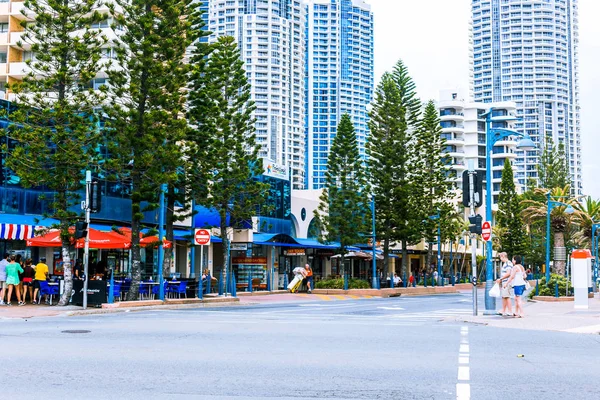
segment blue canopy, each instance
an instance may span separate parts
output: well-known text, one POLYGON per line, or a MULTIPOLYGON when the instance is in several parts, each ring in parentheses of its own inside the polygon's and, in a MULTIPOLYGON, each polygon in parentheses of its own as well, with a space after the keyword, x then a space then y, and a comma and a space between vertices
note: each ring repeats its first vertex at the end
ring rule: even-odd
MULTIPOLYGON (((294 238, 288 235, 284 234, 256 233, 253 236, 253 243, 259 245, 265 245, 279 247, 293 247, 302 248, 325 249, 336 250, 340 248, 340 244, 335 242, 325 244, 313 239, 306 239, 294 238)), ((347 250, 352 251, 360 250, 356 247, 350 245, 347 250)))

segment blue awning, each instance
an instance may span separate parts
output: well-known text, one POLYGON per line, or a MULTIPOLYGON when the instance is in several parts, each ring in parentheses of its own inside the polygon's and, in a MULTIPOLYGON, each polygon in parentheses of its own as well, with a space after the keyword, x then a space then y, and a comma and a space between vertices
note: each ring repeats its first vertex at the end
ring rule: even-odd
MULTIPOLYGON (((253 243, 259 245, 263 245, 279 247, 294 247, 301 248, 324 249, 336 250, 340 248, 340 244, 333 242, 325 244, 313 239, 306 239, 294 238, 285 234, 261 233, 255 233, 253 236, 253 243)), ((351 251, 360 250, 356 247, 350 245, 347 250, 351 251)))
MULTIPOLYGON (((371 255, 373 254, 373 250, 361 249, 360 251, 371 255)), ((401 258, 397 255, 393 254, 389 253, 389 258, 401 258)), ((383 256, 383 251, 379 250, 376 250, 376 253, 378 256, 381 255, 383 256)))

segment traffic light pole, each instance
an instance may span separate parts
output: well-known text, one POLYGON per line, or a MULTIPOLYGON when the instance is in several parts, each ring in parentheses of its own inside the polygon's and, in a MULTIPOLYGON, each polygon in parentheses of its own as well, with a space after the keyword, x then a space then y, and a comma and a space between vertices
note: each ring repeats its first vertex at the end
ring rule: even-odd
MULTIPOLYGON (((473 315, 477 316, 478 312, 477 285, 477 261, 476 259, 477 241, 475 232, 470 234, 471 242, 471 249, 472 277, 472 281, 473 311, 473 315)), ((474 176, 476 173, 472 165, 473 161, 469 161, 469 194, 470 217, 475 217, 475 193, 474 176)))
MULTIPOLYGON (((83 294, 83 300, 82 302, 84 311, 87 307, 88 283, 89 259, 89 239, 90 209, 90 198, 92 182, 91 175, 91 171, 86 171, 86 197, 84 211, 85 209, 85 221, 87 226, 85 239, 84 246, 84 271, 83 294)), ((112 287, 110 289, 112 292, 112 287)))

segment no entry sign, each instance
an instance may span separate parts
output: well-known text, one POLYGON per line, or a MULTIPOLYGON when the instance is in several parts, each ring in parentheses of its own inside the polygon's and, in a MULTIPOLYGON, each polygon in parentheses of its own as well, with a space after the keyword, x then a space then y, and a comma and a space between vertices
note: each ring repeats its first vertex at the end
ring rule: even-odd
POLYGON ((194 244, 197 245, 209 245, 211 240, 211 236, 209 231, 205 229, 196 229, 195 231, 194 240, 194 244))
POLYGON ((490 222, 488 221, 484 221, 482 224, 482 231, 481 235, 483 240, 485 241, 489 241, 491 238, 492 231, 490 222))

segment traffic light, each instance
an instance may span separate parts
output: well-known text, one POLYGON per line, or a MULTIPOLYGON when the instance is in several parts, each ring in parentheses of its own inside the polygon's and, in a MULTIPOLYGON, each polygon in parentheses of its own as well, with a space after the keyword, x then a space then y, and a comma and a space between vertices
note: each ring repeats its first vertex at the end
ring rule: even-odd
POLYGON ((472 233, 479 234, 479 236, 482 232, 482 221, 483 219, 481 215, 477 214, 477 215, 469 217, 469 231, 472 233))
MULTIPOLYGON (((483 183, 485 179, 485 175, 484 171, 477 171, 473 173, 474 193, 475 206, 476 208, 481 206, 483 202, 482 190, 483 188, 483 183)), ((469 171, 464 171, 462 179, 463 185, 462 184, 463 196, 463 204, 466 208, 470 206, 470 190, 469 171)))
POLYGON ((91 213, 97 213, 101 211, 101 203, 102 197, 100 185, 98 180, 93 180, 91 184, 90 193, 90 203, 89 207, 91 213))
POLYGON ((86 237, 87 233, 88 225, 86 222, 82 221, 78 221, 75 225, 75 239, 78 239, 86 237))

